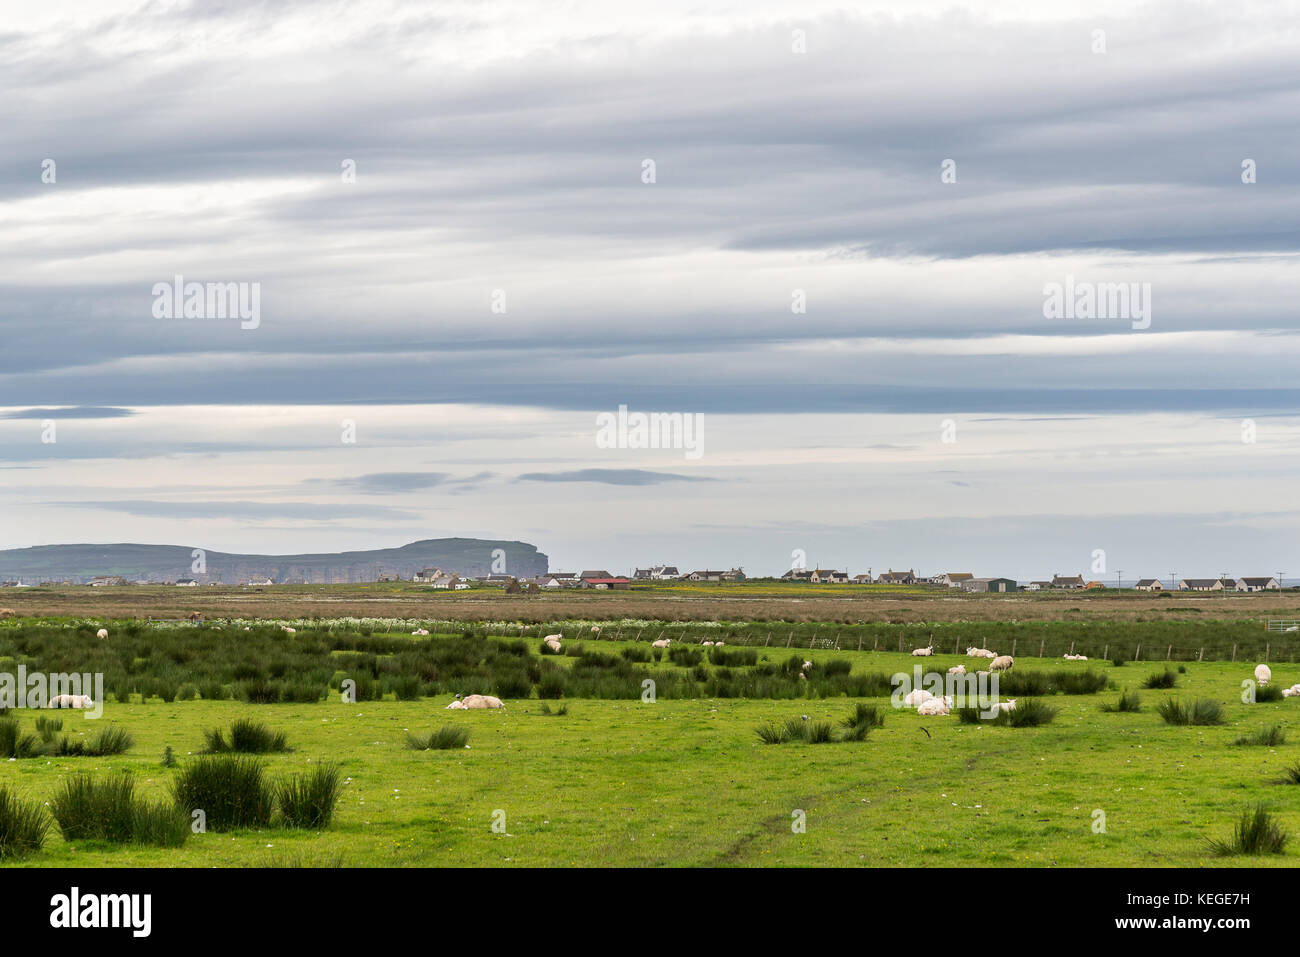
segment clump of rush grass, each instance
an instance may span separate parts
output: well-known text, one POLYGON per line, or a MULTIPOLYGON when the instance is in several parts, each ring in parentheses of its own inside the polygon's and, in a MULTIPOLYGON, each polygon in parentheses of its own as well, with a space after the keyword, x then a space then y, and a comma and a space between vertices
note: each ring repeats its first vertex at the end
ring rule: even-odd
POLYGON ((1171 668, 1166 667, 1163 672, 1153 673, 1146 678, 1143 686, 1148 689, 1171 689, 1176 687, 1178 675, 1171 668))
POLYGON ((1010 710, 999 709, 993 717, 986 717, 983 709, 972 706, 959 708, 956 712, 959 722, 966 724, 981 724, 1016 728, 1041 726, 1052 722, 1060 710, 1032 698, 1018 699, 1010 710))
POLYGON ((320 830, 327 828, 331 822, 341 785, 339 767, 331 763, 323 763, 304 773, 292 775, 277 786, 277 799, 282 820, 287 827, 320 830))
POLYGON ((41 849, 50 826, 50 822, 39 803, 24 801, 6 787, 0 787, 0 860, 19 858, 41 849))
POLYGON ((408 732, 405 746, 409 749, 423 751, 456 749, 466 747, 469 737, 469 729, 459 725, 447 724, 426 735, 413 734, 408 732))
POLYGON ((1264 806, 1258 805, 1252 809, 1243 812, 1230 837, 1224 840, 1209 840, 1208 844, 1211 852, 1218 856, 1282 854, 1289 839, 1287 833, 1264 806))
POLYGON ((286 733, 273 731, 261 723, 244 718, 234 720, 231 726, 228 739, 220 729, 207 730, 203 732, 206 741, 204 752, 210 754, 232 753, 255 754, 282 753, 289 751, 286 733))
POLYGON ((149 802, 136 796, 134 779, 125 774, 111 774, 99 777, 83 772, 65 778, 49 804, 65 840, 101 840, 116 844, 133 843, 160 846, 181 846, 190 833, 188 817, 173 804, 149 802))
POLYGON ((186 762, 173 782, 173 794, 176 805, 191 817, 196 810, 203 812, 207 830, 226 831, 241 828, 267 827, 274 804, 274 789, 266 780, 263 766, 257 759, 241 755, 225 754, 199 757, 186 762))
POLYGON ((1269 684, 1267 685, 1256 685, 1254 692, 1254 703, 1264 703, 1277 702, 1283 700, 1282 689, 1280 685, 1269 684))
POLYGON ((1121 694, 1116 703, 1103 705, 1101 711, 1111 713, 1136 713, 1141 711, 1141 700, 1138 692, 1126 689, 1121 694))
POLYGON ((1222 706, 1219 702, 1208 699, 1197 699, 1188 706, 1175 699, 1169 698, 1158 706, 1158 713, 1167 724, 1182 726, 1192 725, 1197 726, 1205 726, 1220 725, 1225 723, 1222 706))
POLYGON ((1287 768, 1284 772, 1283 783, 1295 785, 1300 785, 1300 763, 1296 763, 1287 768))
POLYGON ((553 710, 547 702, 542 702, 540 710, 541 714, 547 716, 563 716, 567 715, 569 711, 567 703, 562 704, 553 710))
POLYGON ((1285 730, 1279 725, 1274 725, 1268 728, 1259 730, 1240 736, 1234 741, 1234 745, 1243 746, 1255 746, 1276 747, 1285 743, 1286 737, 1285 730))

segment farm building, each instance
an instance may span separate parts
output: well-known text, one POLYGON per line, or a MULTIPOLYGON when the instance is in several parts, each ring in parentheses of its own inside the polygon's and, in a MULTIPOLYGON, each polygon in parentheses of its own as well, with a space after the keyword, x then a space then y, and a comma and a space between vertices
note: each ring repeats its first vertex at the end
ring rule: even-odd
POLYGON ((1018 590, 1017 582, 1013 579, 1005 578, 972 578, 959 585, 964 590, 970 592, 988 592, 1003 593, 1014 592, 1018 590))
POLYGON ((608 576, 604 577, 600 577, 582 578, 582 588, 591 588, 603 590, 608 589, 626 589, 630 587, 630 579, 623 577, 619 577, 608 576))
POLYGON ((1028 591, 1038 591, 1052 587, 1052 583, 1049 581, 1032 581, 1026 585, 1023 590, 1028 591))
POLYGON ((670 566, 663 565, 646 568, 637 568, 634 573, 634 579, 641 580, 663 580, 680 578, 680 574, 676 566, 670 566))
POLYGON ((1085 587, 1085 583, 1082 575, 1070 576, 1062 576, 1054 574, 1050 587, 1057 588, 1074 588, 1081 589, 1085 587))
POLYGON ((1156 579, 1142 579, 1135 586, 1136 590, 1151 591, 1161 591, 1164 587, 1160 580, 1156 579))
POLYGON ((974 579, 973 573, 946 573, 929 578, 929 583, 951 587, 962 587, 964 583, 974 579))
POLYGON ((1222 579, 1184 579, 1180 581, 1178 586, 1179 590, 1206 591, 1221 591, 1235 588, 1235 580, 1220 578, 1222 579))

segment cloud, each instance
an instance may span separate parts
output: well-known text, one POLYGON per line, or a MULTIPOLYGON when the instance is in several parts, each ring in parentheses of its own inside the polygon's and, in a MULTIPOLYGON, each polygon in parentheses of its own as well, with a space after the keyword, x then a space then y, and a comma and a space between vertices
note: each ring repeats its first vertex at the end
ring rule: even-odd
POLYGON ((124 501, 63 501, 42 503, 53 507, 88 509, 118 512, 137 517, 180 519, 238 519, 262 521, 270 519, 296 519, 321 522, 338 522, 361 519, 377 521, 416 521, 422 517, 417 513, 381 506, 294 502, 220 501, 186 502, 124 501))
POLYGON ((548 473, 537 472, 521 474, 517 480, 524 481, 567 483, 576 482, 590 482, 614 485, 631 486, 642 486, 678 482, 710 482, 718 480, 706 477, 637 469, 611 469, 590 468, 577 470, 548 473))
POLYGON ((101 407, 79 406, 67 408, 32 408, 11 410, 0 413, 0 419, 101 419, 129 417, 136 414, 134 410, 116 407, 101 407))

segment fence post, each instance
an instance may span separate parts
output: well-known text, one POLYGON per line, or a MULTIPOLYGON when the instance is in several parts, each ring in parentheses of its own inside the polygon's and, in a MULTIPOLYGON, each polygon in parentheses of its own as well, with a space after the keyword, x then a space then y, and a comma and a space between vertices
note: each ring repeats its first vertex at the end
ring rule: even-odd
POLYGON ((1012 658, 1015 656, 1016 650, 1017 639, 1013 638, 1012 658))
POLYGON ((1265 662, 1269 661, 1270 649, 1270 644, 1266 641, 1266 649, 1265 662))
POLYGON ((1167 661, 1171 660, 1172 645, 1169 645, 1167 649, 1167 661))
POLYGON ((1073 639, 1070 644, 1069 654, 1073 655, 1074 653, 1075 642, 1073 639))
POLYGON ((1045 643, 1045 639, 1040 639, 1040 648, 1039 659, 1043 658, 1045 643))
POLYGON ((793 633, 791 631, 788 635, 787 644, 786 646, 788 649, 792 640, 793 633))
POLYGON ((1139 643, 1136 649, 1134 659, 1135 662, 1140 661, 1141 644, 1139 643))
POLYGON ((860 652, 862 649, 862 645, 863 637, 864 636, 860 635, 857 650, 860 652))
POLYGON ((899 637, 899 647, 898 649, 900 653, 904 650, 903 647, 903 637, 901 634, 899 637))
POLYGON ((1203 660, 1204 648, 1202 645, 1198 658, 1198 662, 1203 660))
POLYGON ((1108 649, 1108 644, 1104 645, 1103 658, 1109 660, 1108 649))
POLYGON ((765 647, 769 645, 771 636, 771 633, 769 632, 766 637, 764 645, 765 647))
POLYGON ((1232 656, 1231 660, 1234 662, 1236 661, 1237 647, 1236 643, 1234 643, 1232 651, 1232 656))
POLYGON ((878 635, 873 638, 873 652, 878 651, 878 643, 879 637, 878 635))

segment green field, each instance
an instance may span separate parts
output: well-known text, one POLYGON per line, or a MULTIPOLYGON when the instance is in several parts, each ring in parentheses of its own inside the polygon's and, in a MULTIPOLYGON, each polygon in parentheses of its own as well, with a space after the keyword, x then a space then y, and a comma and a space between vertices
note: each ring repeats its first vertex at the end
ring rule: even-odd
MULTIPOLYGON (((16 866, 229 866, 281 864, 295 866, 993 865, 1280 866, 1297 862, 1300 846, 1280 856, 1218 858, 1209 853, 1206 839, 1226 837, 1242 810, 1262 801, 1293 834, 1300 828, 1300 786, 1281 783, 1285 769, 1300 762, 1300 738, 1293 719, 1300 699, 1243 705, 1240 688, 1255 662, 1190 662, 1172 691, 1143 690, 1141 713, 1103 713, 1100 706, 1164 668, 1164 663, 1069 662, 1020 656, 1016 672, 1093 668, 1109 676, 1113 688, 1097 694, 1043 696, 1060 711, 1052 724, 1027 728, 989 727, 891 709, 888 698, 808 697, 754 700, 733 698, 565 699, 567 715, 544 715, 538 698, 511 698, 504 711, 446 711, 451 695, 345 703, 334 691, 318 702, 252 704, 238 700, 109 700, 100 723, 64 711, 65 730, 78 735, 108 722, 128 729, 136 741, 128 754, 105 758, 29 758, 0 762, 0 786, 44 803, 70 771, 130 772, 144 796, 163 798, 178 770, 160 766, 169 745, 183 764, 203 746, 203 731, 249 716, 287 734, 293 753, 262 758, 273 777, 326 758, 338 762, 346 779, 332 825, 320 834, 278 828, 192 835, 179 849, 64 841, 54 827, 42 851, 7 863, 16 866), (860 742, 764 745, 754 731, 760 724, 800 717, 838 722, 858 700, 869 700, 887 711, 885 723, 860 742), (1165 698, 1213 698, 1224 705, 1228 723, 1220 727, 1166 726, 1154 708, 1165 698), (471 728, 468 749, 418 752, 403 748, 406 732, 429 732, 446 723, 471 728), (1238 735, 1277 724, 1292 732, 1293 740, 1276 747, 1233 745, 1238 735), (795 811, 805 812, 806 830, 791 831, 795 811), (1105 813, 1105 833, 1094 833, 1095 810, 1105 813), (504 834, 491 828, 497 811, 504 812, 504 834)), ((800 651, 819 666, 847 658, 854 674, 910 671, 919 660, 896 652, 800 651)), ((1276 663, 1274 685, 1300 681, 1300 667, 1276 663)), ((924 664, 941 670, 972 658, 938 655, 924 664)), ((777 665, 789 655, 785 649, 759 650, 777 665)), ((608 654, 629 643, 600 643, 587 648, 608 654)), ((559 657, 554 666, 572 669, 580 659, 559 657)), ((22 630, 10 627, 8 641, 22 645, 22 630)))

